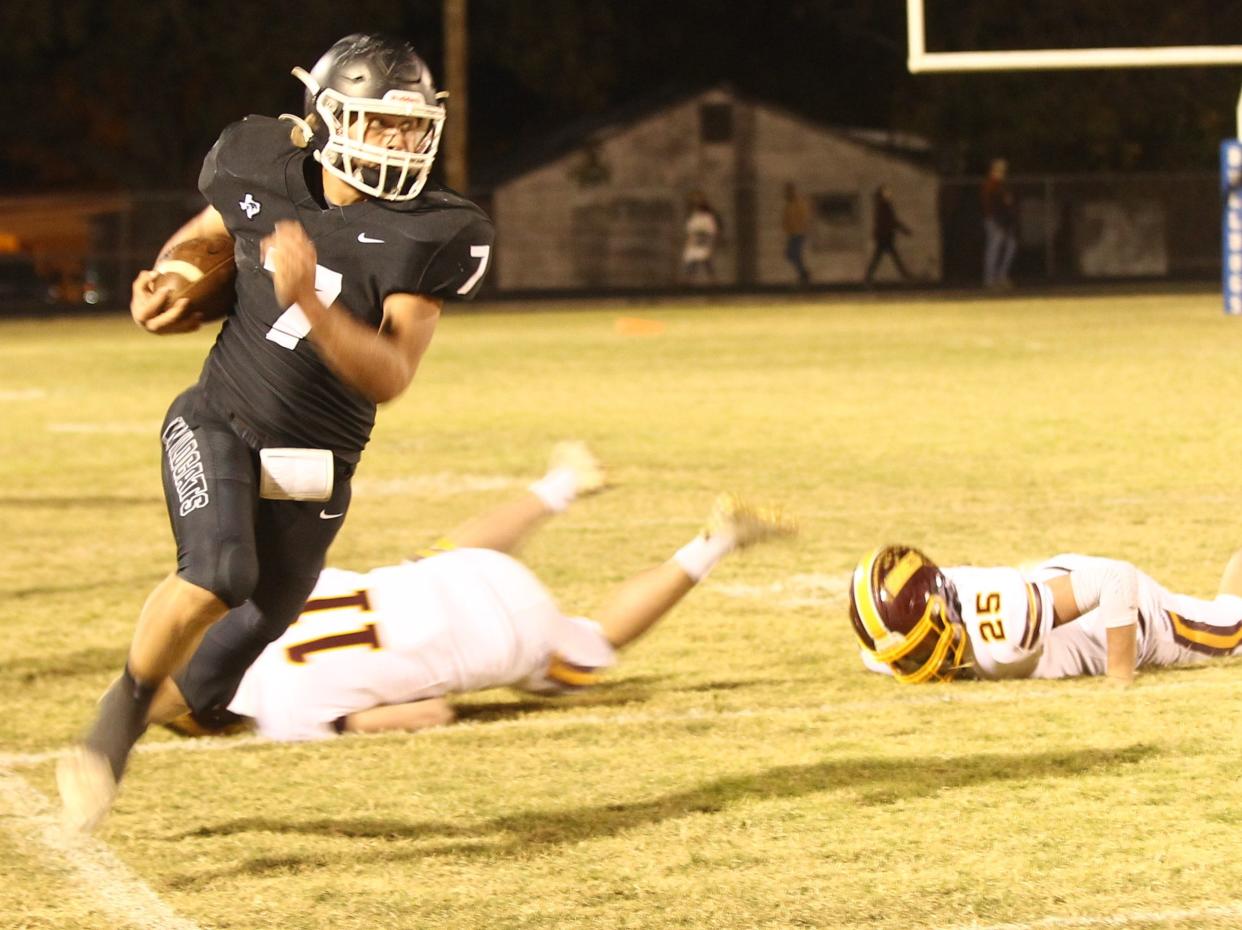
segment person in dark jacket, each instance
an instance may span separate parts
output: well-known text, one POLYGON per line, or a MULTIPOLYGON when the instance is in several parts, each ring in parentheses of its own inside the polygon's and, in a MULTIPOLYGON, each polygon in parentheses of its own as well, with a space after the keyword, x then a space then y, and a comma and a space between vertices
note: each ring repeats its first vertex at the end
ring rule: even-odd
POLYGON ((886 254, 890 256, 903 280, 910 280, 912 276, 904 264, 896 248, 896 237, 899 232, 908 236, 912 232, 898 217, 888 187, 881 184, 875 191, 873 199, 873 219, 872 236, 874 247, 864 278, 864 285, 871 286, 874 274, 882 258, 886 254))
POLYGON ((993 159, 988 176, 981 188, 981 207, 984 223, 985 242, 983 284, 989 288, 1011 288, 1010 269, 1017 250, 1017 208, 1015 198, 1006 181, 1008 165, 1005 159, 993 159))

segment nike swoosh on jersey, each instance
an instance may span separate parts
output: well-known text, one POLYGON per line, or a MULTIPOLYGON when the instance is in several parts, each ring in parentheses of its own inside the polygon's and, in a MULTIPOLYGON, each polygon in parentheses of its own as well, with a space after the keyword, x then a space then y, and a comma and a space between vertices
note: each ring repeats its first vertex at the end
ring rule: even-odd
POLYGON ((361 243, 372 244, 379 244, 384 243, 385 240, 378 238, 374 238, 367 236, 367 234, 360 232, 357 237, 357 241, 361 243))
POLYGON ((344 512, 338 513, 328 513, 324 510, 321 510, 319 515, 320 519, 328 520, 329 519, 335 519, 343 516, 344 512))

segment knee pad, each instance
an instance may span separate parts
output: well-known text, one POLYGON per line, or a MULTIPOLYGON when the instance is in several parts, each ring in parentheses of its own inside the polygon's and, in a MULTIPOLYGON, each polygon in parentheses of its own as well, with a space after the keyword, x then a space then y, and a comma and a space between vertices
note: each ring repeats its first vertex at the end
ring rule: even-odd
POLYGON ((317 575, 303 577, 295 576, 283 576, 275 578, 267 578, 254 591, 252 597, 262 616, 262 620, 257 626, 270 641, 275 640, 296 620, 317 580, 317 575))
POLYGON ((253 546, 236 539, 213 540, 208 544, 186 554, 178 574, 185 580, 204 588, 209 591, 231 608, 237 607, 249 599, 258 583, 259 570, 257 554, 253 546))
POLYGON ((251 596, 258 582, 259 570, 257 556, 252 548, 233 541, 225 543, 220 549, 217 567, 217 596, 232 608, 243 603, 251 596))

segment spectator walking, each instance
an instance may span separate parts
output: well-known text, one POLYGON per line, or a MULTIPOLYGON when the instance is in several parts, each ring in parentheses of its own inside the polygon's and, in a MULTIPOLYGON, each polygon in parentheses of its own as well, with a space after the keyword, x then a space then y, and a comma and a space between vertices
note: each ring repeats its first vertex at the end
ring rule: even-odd
POLYGON ((880 185, 876 190, 873 197, 873 217, 872 236, 874 248, 864 279, 865 286, 871 287, 874 274, 883 256, 889 255, 903 280, 909 280, 912 276, 905 266, 896 248, 895 240, 898 232, 909 236, 912 232, 898 217, 891 197, 891 193, 886 185, 880 185))
POLYGON ((989 288, 1012 286, 1010 271, 1017 245, 1016 231, 1017 227, 1016 205, 1013 194, 1006 182, 1007 162, 1003 159, 994 159, 991 164, 989 173, 981 188, 981 201, 985 238, 983 284, 989 288))
POLYGON ((803 252, 806 234, 809 226, 810 212, 806 199, 798 192, 796 187, 791 181, 785 184, 785 204, 783 216, 783 229, 786 236, 786 247, 785 256, 797 273, 800 286, 805 287, 811 282, 803 260, 803 252))
POLYGON ((685 227, 685 240, 682 259, 682 278, 685 283, 692 283, 702 273, 705 280, 715 283, 714 254, 721 231, 720 219, 701 190, 690 194, 688 215, 685 227))

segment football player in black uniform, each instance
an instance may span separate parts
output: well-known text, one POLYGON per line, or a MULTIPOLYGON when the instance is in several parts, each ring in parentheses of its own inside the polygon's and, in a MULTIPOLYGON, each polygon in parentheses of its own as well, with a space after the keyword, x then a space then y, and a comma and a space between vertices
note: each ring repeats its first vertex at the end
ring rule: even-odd
MULTIPOLYGON (((354 34, 335 43, 310 71, 293 71, 306 86, 304 118, 250 116, 227 128, 205 160, 198 184, 209 205, 174 234, 163 249, 194 237, 228 235, 235 241, 236 302, 207 358, 198 383, 173 400, 162 429, 164 490, 177 547, 177 568, 147 597, 122 676, 105 692, 84 742, 62 760, 56 775, 68 828, 89 831, 106 815, 158 684, 180 669, 178 686, 194 704, 225 703, 251 661, 297 617, 349 506, 351 476, 370 435, 377 403, 393 399, 408 386, 432 337, 444 300, 473 298, 487 269, 495 232, 487 216, 465 198, 428 180, 445 117, 428 68, 407 42, 387 36, 354 34)), ((182 300, 171 303, 146 270, 134 282, 130 311, 137 323, 155 334, 191 331, 202 323, 182 300)))

